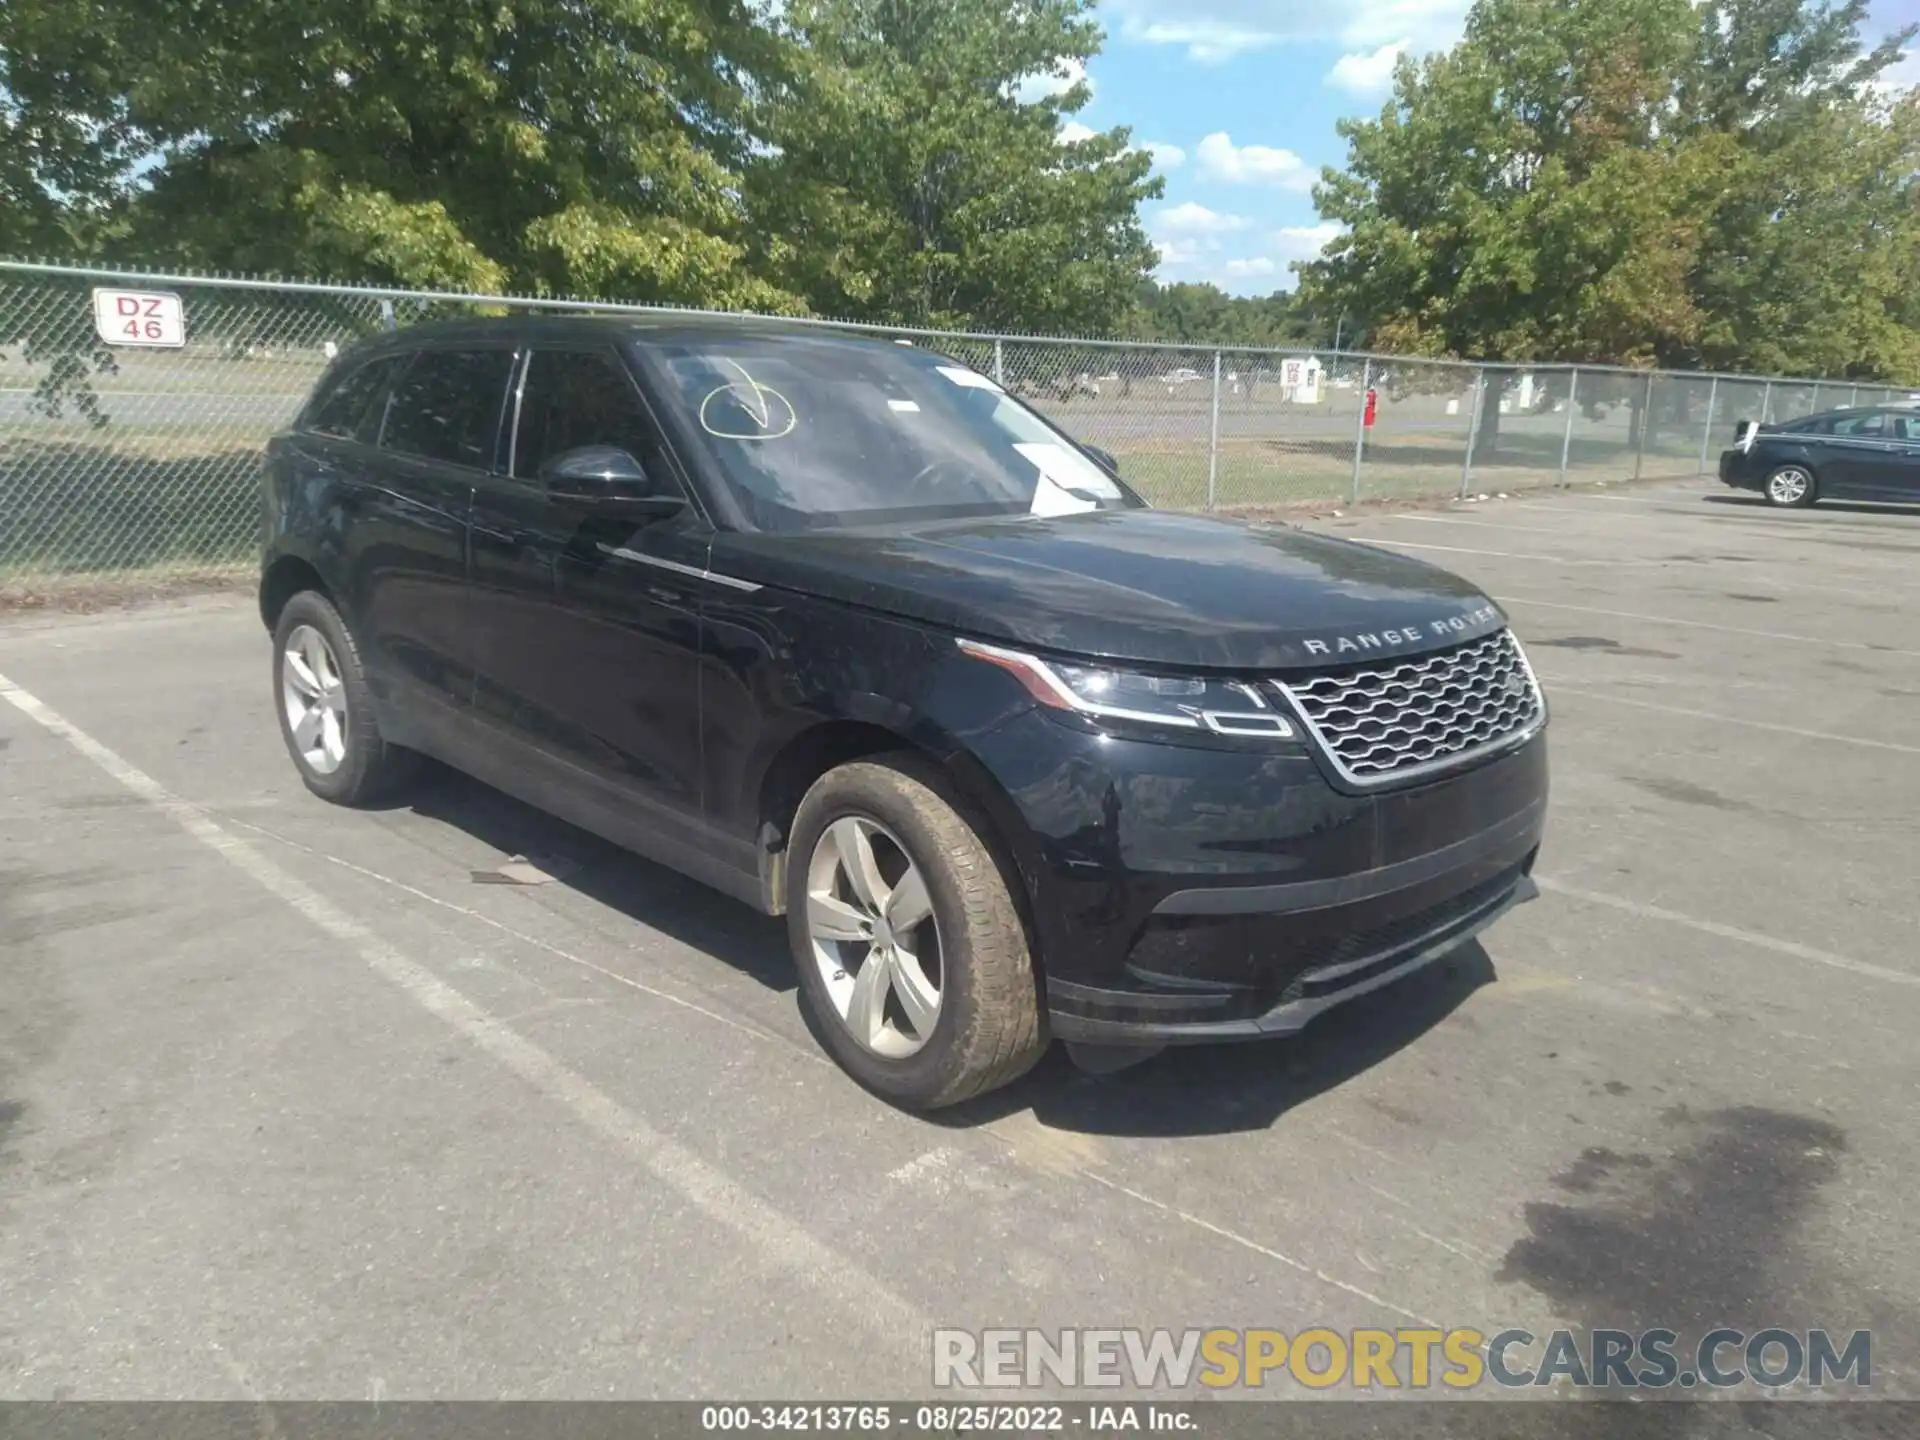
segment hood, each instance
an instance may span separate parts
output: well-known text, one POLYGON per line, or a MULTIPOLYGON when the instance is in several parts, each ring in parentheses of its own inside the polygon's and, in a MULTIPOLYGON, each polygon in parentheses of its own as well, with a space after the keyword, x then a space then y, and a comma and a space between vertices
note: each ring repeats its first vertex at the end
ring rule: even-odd
POLYGON ((1384 550, 1329 536, 1139 508, 1044 517, 1022 515, 815 534, 723 534, 714 540, 711 567, 722 574, 922 621, 966 635, 1042 651, 1179 668, 1276 670, 1427 651, 1499 630, 1505 616, 1471 584, 1440 569, 1384 550))

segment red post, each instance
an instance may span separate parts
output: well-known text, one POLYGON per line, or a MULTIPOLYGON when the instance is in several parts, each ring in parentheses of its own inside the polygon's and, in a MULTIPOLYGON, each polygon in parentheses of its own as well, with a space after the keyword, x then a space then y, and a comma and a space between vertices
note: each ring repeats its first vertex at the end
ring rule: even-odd
POLYGON ((1377 419, 1378 399, 1377 390, 1371 387, 1366 391, 1363 421, 1364 428, 1370 429, 1374 427, 1377 419))

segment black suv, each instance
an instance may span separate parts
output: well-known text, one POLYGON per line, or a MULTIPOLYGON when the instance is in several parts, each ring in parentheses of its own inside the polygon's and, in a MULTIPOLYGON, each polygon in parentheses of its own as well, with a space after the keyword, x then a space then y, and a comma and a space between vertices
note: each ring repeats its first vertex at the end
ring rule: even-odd
POLYGON ((1526 897, 1546 807, 1545 701, 1499 608, 1461 579, 1355 542, 1151 510, 1121 482, 1110 456, 1074 442, 978 372, 921 348, 769 323, 664 317, 652 320, 547 317, 428 326, 364 342, 341 356, 267 457, 261 614, 274 639, 274 687, 285 738, 308 788, 337 803, 368 801, 426 754, 774 915, 785 914, 803 994, 841 1064, 876 1093, 908 1107, 945 1105, 1012 1080, 1057 1036, 1091 1067, 1134 1058, 1171 1043, 1280 1035, 1451 950, 1526 897))
POLYGON ((1911 504, 1920 502, 1920 409, 1909 407, 1873 407, 1826 412, 1775 425, 1742 421, 1736 428, 1735 446, 1720 455, 1719 478, 1727 486, 1760 492, 1772 505, 1793 508, 1810 506, 1823 498, 1911 504))

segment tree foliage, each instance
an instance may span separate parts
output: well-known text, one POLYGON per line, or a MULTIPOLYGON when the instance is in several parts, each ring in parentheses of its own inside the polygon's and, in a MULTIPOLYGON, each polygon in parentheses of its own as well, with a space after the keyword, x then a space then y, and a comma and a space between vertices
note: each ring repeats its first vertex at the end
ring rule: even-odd
POLYGON ((157 163, 145 177, 117 176, 125 229, 120 248, 143 259, 426 285, 624 294, 636 299, 765 305, 782 298, 745 264, 747 224, 736 174, 753 136, 744 76, 779 73, 786 52, 741 0, 519 0, 508 6, 489 0, 260 0, 236 5, 154 0, 75 6, 70 0, 14 0, 0 34, 12 75, 44 69, 67 76, 66 110, 110 123, 121 160, 137 151, 157 163))
POLYGON ((1208 343, 1231 347, 1282 348, 1325 341, 1293 295, 1283 291, 1259 298, 1231 296, 1214 285, 1182 282, 1163 286, 1151 281, 1141 286, 1124 331, 1128 338, 1179 343, 1208 343))
POLYGON ((1109 333, 1153 260, 1138 218, 1138 204, 1161 193, 1148 156, 1130 149, 1124 128, 1067 141, 1062 122, 1089 99, 1084 80, 1050 96, 1023 102, 1017 89, 1029 76, 1058 74, 1096 54, 1100 38, 1089 0, 1033 0, 1017 6, 949 0, 789 0, 784 21, 806 59, 794 81, 767 96, 769 151, 748 168, 748 191, 767 271, 821 312, 853 318, 1063 333, 1109 333))
POLYGON ((1345 172, 1326 171, 1315 199, 1344 232, 1300 272, 1305 302, 1367 317, 1379 348, 1417 354, 1725 367, 1867 377, 1920 371, 1913 296, 1920 272, 1914 177, 1920 166, 1920 127, 1911 97, 1884 98, 1874 83, 1913 32, 1903 32, 1864 54, 1858 38, 1865 0, 1828 5, 1801 0, 1478 0, 1459 47, 1396 73, 1394 97, 1375 119, 1342 123, 1350 154, 1345 172))
POLYGON ((1299 295, 1236 300, 1209 286, 1156 284, 1138 207, 1161 190, 1125 128, 1084 134, 1082 67, 1102 42, 1091 0, 289 0, 7 0, 0 8, 0 252, 406 284, 824 313, 869 320, 1271 347, 1332 340, 1329 316, 1377 350, 1524 361, 1553 359, 1909 379, 1920 374, 1920 103, 1878 83, 1912 32, 1862 48, 1866 0, 1479 0, 1454 51, 1397 71, 1393 98, 1375 118, 1343 124, 1349 164, 1325 173, 1315 198, 1342 235, 1302 271, 1299 295))
POLYGON ((1084 86, 1032 104, 1014 98, 1017 81, 1093 55, 1101 39, 1084 0, 1037 0, 1014 11, 986 0, 797 0, 779 21, 757 0, 167 0, 9 0, 0 22, 0 250, 447 288, 530 292, 1013 327, 1111 329, 1151 262, 1136 207, 1159 190, 1122 131, 1059 145, 1062 117, 1086 101, 1084 86))

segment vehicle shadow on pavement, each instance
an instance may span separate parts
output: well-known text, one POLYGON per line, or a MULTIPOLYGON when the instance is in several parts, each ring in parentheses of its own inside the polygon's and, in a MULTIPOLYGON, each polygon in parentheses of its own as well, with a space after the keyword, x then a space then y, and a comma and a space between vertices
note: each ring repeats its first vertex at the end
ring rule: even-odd
POLYGON ((502 855, 526 857, 553 876, 546 888, 571 890, 675 941, 701 951, 776 992, 792 992, 797 984, 783 920, 773 919, 675 872, 527 805, 479 781, 435 765, 395 808, 410 809, 421 817, 458 828, 502 855))
POLYGON ((1477 939, 1408 977, 1326 1013, 1296 1036, 1254 1042, 1174 1047, 1136 1067, 1103 1077, 1080 1073, 1057 1044, 1037 1069, 1012 1086, 929 1117, 937 1123, 965 1127, 985 1124, 1024 1109, 1049 1128, 1120 1137, 1173 1137, 1265 1130, 1294 1107, 1340 1085, 1418 1041, 1497 975, 1492 961, 1477 939))
MULTIPOLYGON (((1498 975, 1480 942, 1474 941, 1412 975, 1326 1013, 1299 1035, 1257 1042, 1171 1048, 1142 1065, 1109 1076, 1091 1076, 1077 1069, 1057 1043, 1031 1073, 1003 1090, 926 1117, 936 1124, 970 1129, 1025 1110, 1050 1128, 1118 1136, 1161 1137, 1264 1130, 1294 1106, 1336 1087, 1419 1040, 1498 975)), ((783 923, 455 771, 435 766, 392 807, 459 829, 503 857, 525 856, 554 876, 546 888, 570 890, 636 923, 713 957, 777 993, 793 992, 797 983, 783 923)))
POLYGON ((1777 518, 1794 518, 1821 512, 1840 512, 1868 516, 1893 518, 1920 516, 1920 510, 1913 506, 1841 500, 1821 500, 1814 512, 1789 510, 1772 504, 1757 494, 1728 493, 1724 494, 1707 493, 1697 497, 1703 502, 1715 506, 1767 514, 1777 518))

